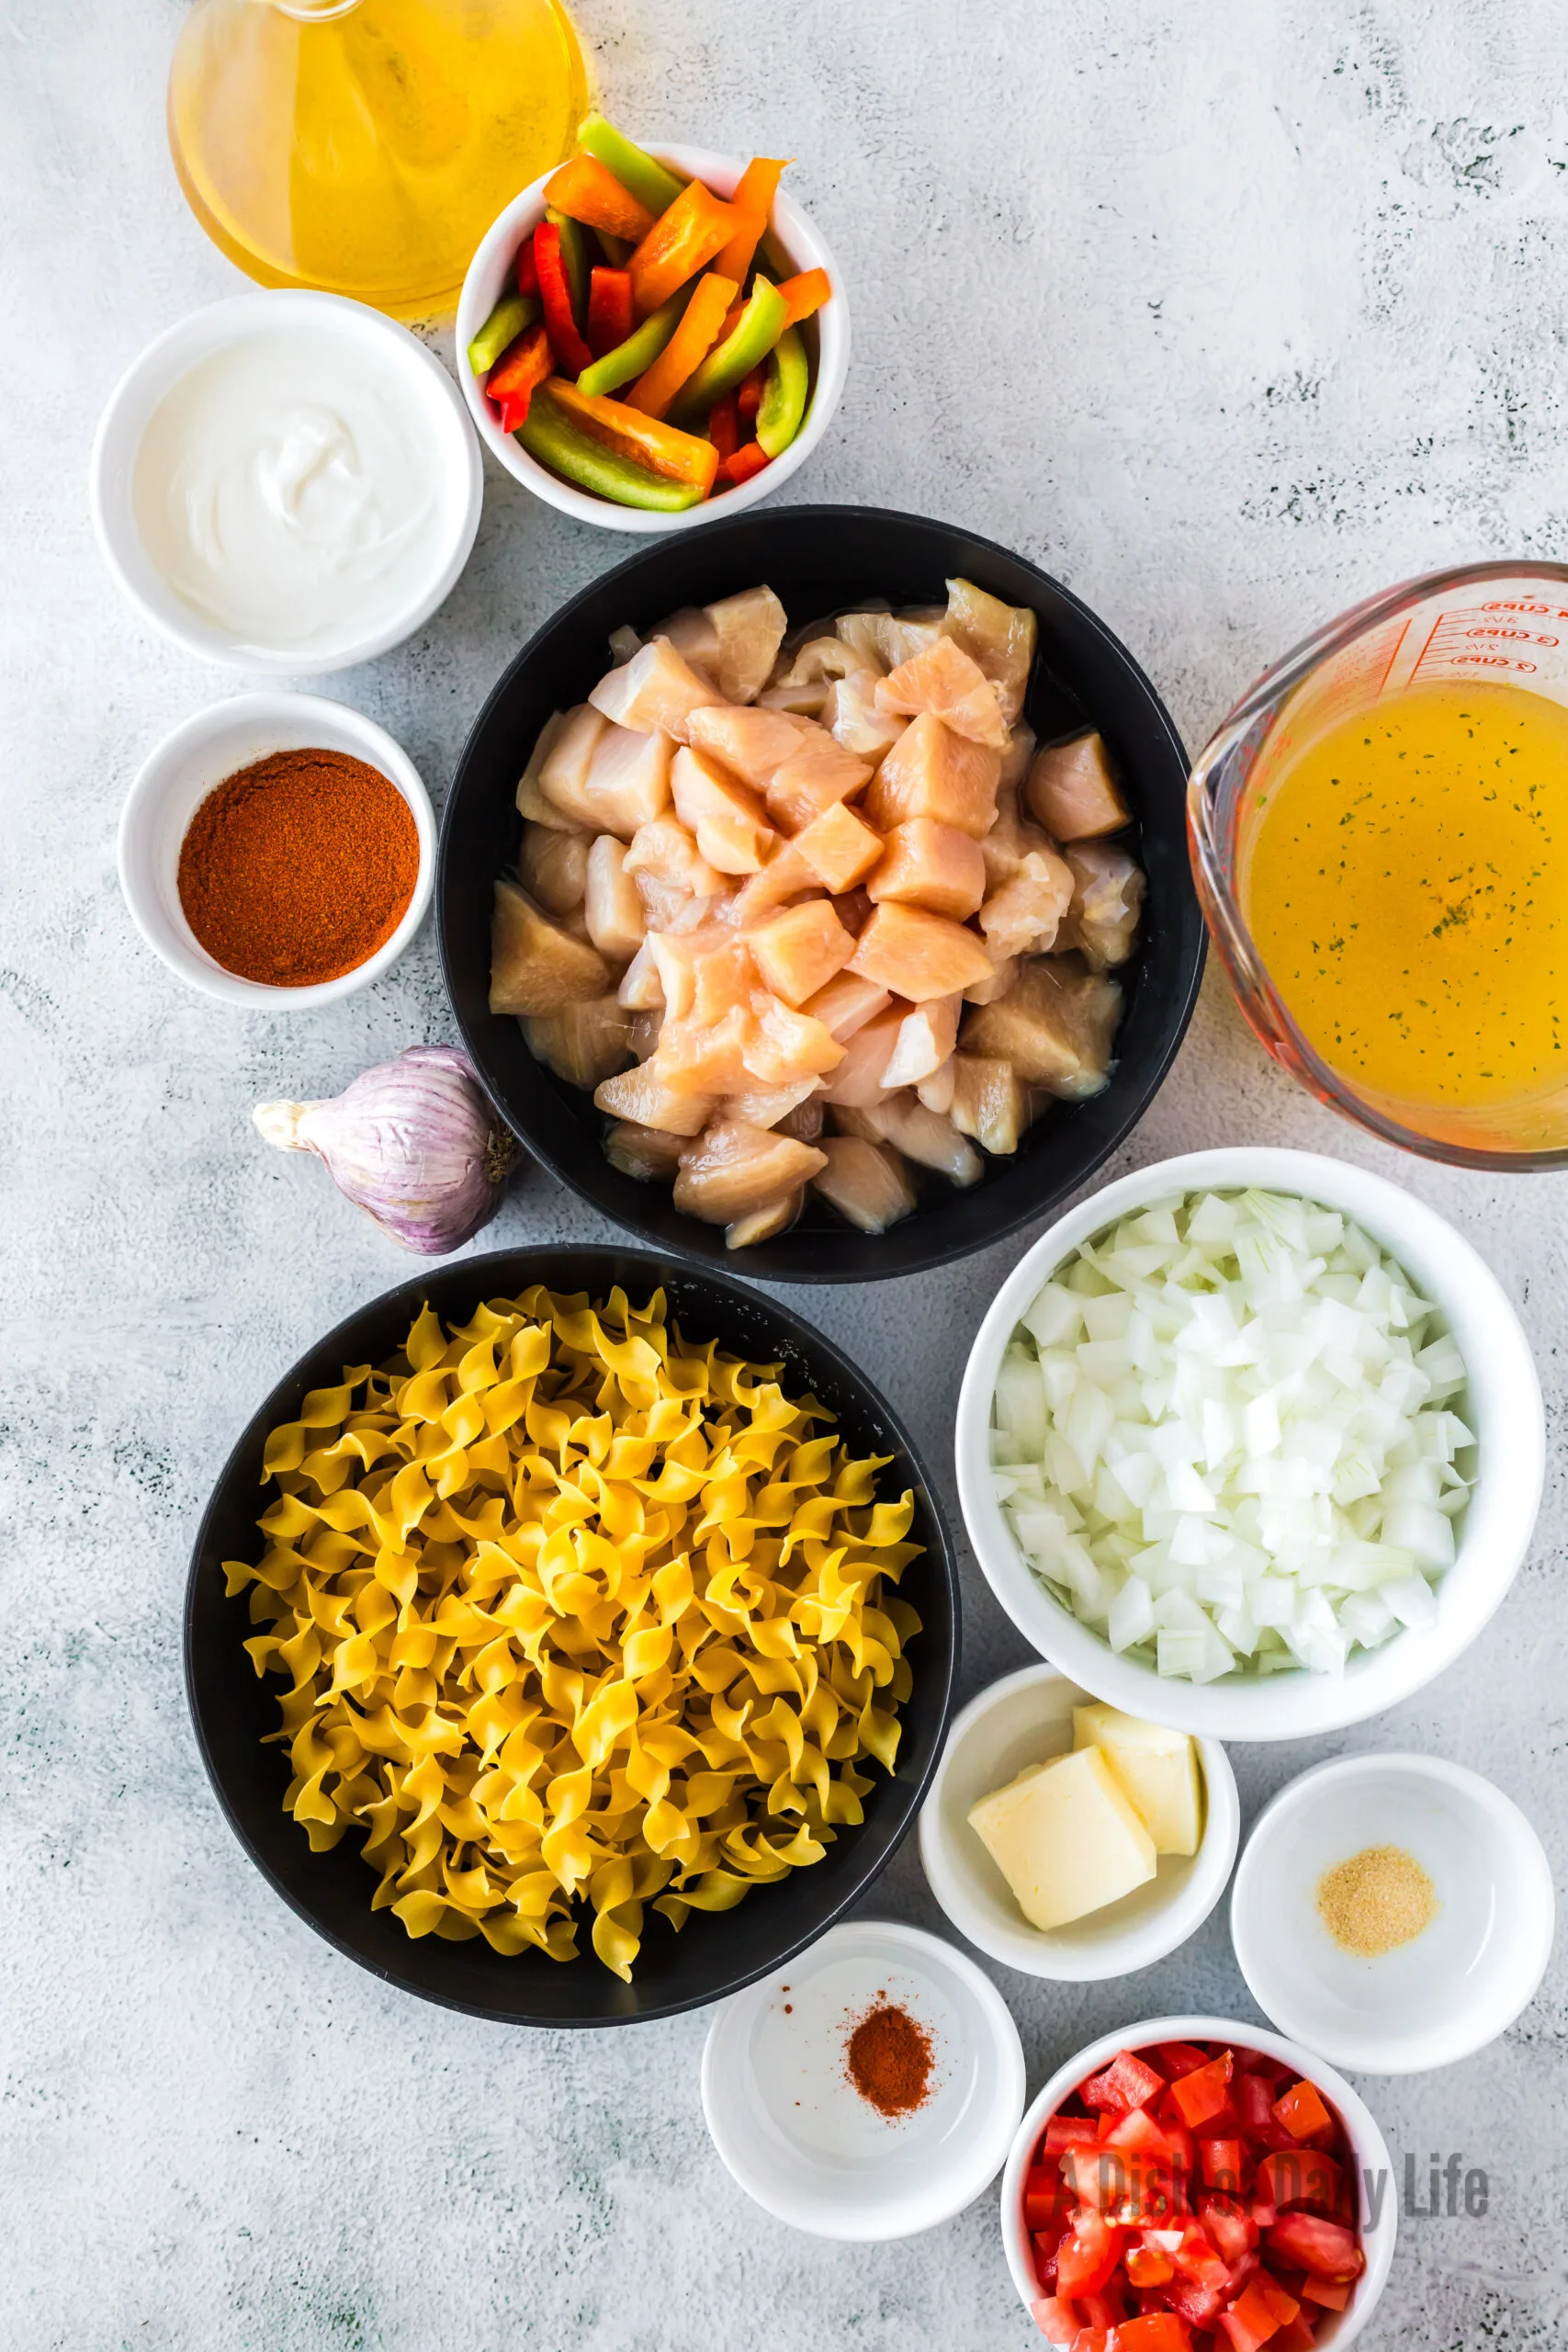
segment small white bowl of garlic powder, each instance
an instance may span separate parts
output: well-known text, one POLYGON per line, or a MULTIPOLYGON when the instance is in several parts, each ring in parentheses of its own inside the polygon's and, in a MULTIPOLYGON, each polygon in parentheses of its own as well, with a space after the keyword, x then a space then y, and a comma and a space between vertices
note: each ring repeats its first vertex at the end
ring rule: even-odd
POLYGON ((244 294, 195 312, 150 345, 123 377, 100 421, 90 466, 93 520, 107 563, 130 601, 165 634, 197 655, 266 674, 316 675, 373 658, 409 638, 444 601, 466 564, 478 526, 483 487, 478 444, 458 391, 439 361, 409 330, 363 305, 324 293, 281 290, 244 294))

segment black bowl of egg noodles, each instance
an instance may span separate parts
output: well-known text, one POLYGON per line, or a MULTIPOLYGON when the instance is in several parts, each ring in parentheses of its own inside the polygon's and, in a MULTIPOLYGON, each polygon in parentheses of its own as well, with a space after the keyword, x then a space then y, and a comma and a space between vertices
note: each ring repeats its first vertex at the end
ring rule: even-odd
MULTIPOLYGON (((876 1880, 917 1815, 944 1743, 957 1673, 960 1621, 955 1565, 927 1476, 901 1420, 863 1374, 809 1324, 748 1284, 628 1249, 535 1247, 466 1259, 420 1274, 359 1309, 315 1344, 279 1381, 248 1422, 217 1480, 194 1546, 185 1608, 186 1690, 198 1745, 220 1804, 243 1848, 276 1894, 335 1949, 391 1985, 468 2014, 525 2025, 585 2028, 663 2018, 720 1999, 787 1962, 852 1907, 876 1880), (733 1909, 693 1910, 679 1929, 648 1905, 628 1983, 595 1956, 590 1939, 592 1912, 581 1902, 577 1958, 559 1961, 533 1947, 504 1953, 477 1934, 460 1941, 411 1933, 390 1908, 372 1909, 378 1875, 354 1827, 327 1851, 312 1851, 306 1827, 284 1808, 291 1773, 289 1747, 275 1740, 288 1676, 256 1671, 244 1645, 270 1628, 249 1606, 249 1586, 230 1597, 224 1562, 258 1563, 265 1543, 256 1522, 279 1497, 263 1466, 269 1433, 299 1419, 311 1393, 337 1386, 346 1370, 392 1363, 426 1306, 449 1328, 468 1322, 484 1302, 512 1301, 535 1283, 602 1305, 619 1285, 638 1313, 660 1287, 686 1347, 716 1346, 753 1365, 779 1364, 785 1396, 818 1399, 851 1457, 888 1457, 874 1477, 878 1500, 912 1496, 908 1543, 921 1546, 892 1587, 920 1620, 903 1648, 911 1676, 891 1772, 866 1760, 863 1820, 839 1827, 819 1859, 751 1888, 733 1909)), ((522 1674, 520 1650, 506 1672, 522 1674)))
POLYGON ((874 508, 764 508, 653 546, 610 571, 557 613, 502 673, 467 741, 446 809, 436 892, 445 976, 462 1038, 489 1092, 520 1140, 562 1182, 640 1240, 685 1262, 731 1266, 764 1281, 863 1282, 948 1263, 1046 1214, 1091 1179, 1140 1120, 1164 1079, 1191 1018, 1206 944, 1191 881, 1185 831, 1186 756, 1173 723, 1146 676, 1105 625, 1066 588, 1028 561, 958 526, 874 508), (519 1019, 490 1011, 491 909, 498 878, 515 867, 521 846, 518 782, 550 715, 582 702, 612 665, 611 634, 650 629, 676 608, 700 606, 766 584, 784 604, 792 630, 864 606, 941 606, 955 577, 1037 616, 1038 642, 1021 716, 1042 745, 1093 729, 1102 735, 1134 821, 1127 850, 1146 874, 1147 894, 1134 958, 1115 974, 1124 993, 1108 1085, 1085 1100, 1053 1102, 1007 1157, 985 1155, 981 1180, 961 1190, 933 1170, 912 1167, 917 1206, 881 1233, 860 1231, 810 1191, 789 1229, 732 1252, 722 1224, 707 1224, 674 1206, 669 1181, 639 1181, 604 1156, 610 1122, 584 1088, 568 1083, 533 1055, 519 1019))

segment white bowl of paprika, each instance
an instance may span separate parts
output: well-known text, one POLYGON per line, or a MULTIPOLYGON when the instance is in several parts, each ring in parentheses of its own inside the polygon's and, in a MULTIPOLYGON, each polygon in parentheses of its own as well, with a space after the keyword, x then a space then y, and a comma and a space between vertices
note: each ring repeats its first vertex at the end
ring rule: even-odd
POLYGON ((136 928, 171 970, 205 994, 250 1010, 313 1007, 347 996, 388 972, 413 939, 427 911, 434 886, 436 832, 430 797, 412 762, 383 729, 348 707, 317 696, 257 691, 220 701, 177 727, 147 758, 130 787, 120 819, 117 856, 122 890, 136 928))

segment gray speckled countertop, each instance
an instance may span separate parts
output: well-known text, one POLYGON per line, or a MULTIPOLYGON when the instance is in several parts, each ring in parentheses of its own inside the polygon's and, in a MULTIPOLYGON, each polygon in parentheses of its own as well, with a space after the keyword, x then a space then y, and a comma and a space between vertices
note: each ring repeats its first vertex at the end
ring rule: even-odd
MULTIPOLYGON (((113 381, 147 337, 238 282, 186 214, 163 148, 162 90, 177 0, 9 0, 0 13, 4 743, 0 945, 0 2343, 18 2350, 680 2352, 697 2342, 728 2352, 997 2352, 1035 2341, 1002 2265, 993 2193, 942 2232, 893 2247, 836 2248, 793 2234, 747 2203, 710 2152, 696 2097, 705 2018, 572 2039, 479 2025, 389 1992, 321 1943, 270 1894, 221 1823, 193 1749, 181 1689, 177 1619, 193 1521, 232 1433, 297 1351, 406 1266, 308 1164, 260 1149, 247 1122, 259 1094, 325 1094, 402 1044, 450 1035, 430 934, 383 985, 314 1017, 243 1018, 181 989, 132 934, 114 880, 114 821, 132 768, 171 724, 238 683, 154 639, 116 596, 95 557, 84 497, 89 429, 113 381)), ((1194 744, 1248 678, 1313 622, 1399 577, 1472 555, 1565 553, 1562 256, 1568 219, 1568 85, 1555 0, 581 0, 606 100, 632 129, 733 150, 783 152, 849 273, 856 351, 840 422, 797 491, 957 518, 1043 562, 1100 610, 1151 672, 1194 744)), ((1542 2352, 1567 2340, 1568 1991, 1561 1966, 1499 2045, 1438 2076, 1361 2084, 1401 2163, 1455 2151, 1491 2177, 1485 2219, 1407 2220, 1371 2344, 1436 2352, 1542 2352)), ((1568 1177, 1501 1180, 1396 1161, 1297 1094, 1253 1045, 1213 971, 1181 1059, 1120 1166, 1204 1143, 1261 1139, 1330 1150, 1394 1172, 1474 1240, 1519 1305, 1538 1349, 1554 1436, 1563 1427, 1568 1177)), ((1555 1460, 1538 1539, 1510 1599, 1467 1657, 1411 1704, 1332 1741, 1235 1752, 1246 1812, 1317 1756, 1375 1746, 1430 1747, 1493 1776, 1529 1811, 1562 1869, 1567 1706, 1553 1577, 1568 1516, 1555 1460)), ((564 522, 492 472, 478 549, 456 594, 415 643, 326 685, 397 734, 439 796, 487 685, 521 639, 626 544, 564 522)), ((886 1386, 942 1469, 964 1352, 1014 1244, 928 1279, 795 1296, 886 1386)), ((1176 1957, 1122 1983, 1060 1989, 994 1972, 1020 2022, 1034 2084, 1092 2033, 1160 2008, 1251 2014, 1220 1914, 1176 1957)), ((589 1214, 534 1171, 484 1240, 599 1234, 589 1214)), ((966 1558, 965 1690, 1022 1661, 1022 1647, 966 1558)), ((875 1892, 876 1909, 939 1925, 911 1841, 875 1892)))

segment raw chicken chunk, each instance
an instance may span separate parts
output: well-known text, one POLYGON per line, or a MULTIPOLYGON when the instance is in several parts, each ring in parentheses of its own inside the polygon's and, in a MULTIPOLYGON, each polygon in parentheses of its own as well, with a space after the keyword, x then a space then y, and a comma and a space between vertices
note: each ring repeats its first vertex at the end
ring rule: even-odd
POLYGON ((832 894, 846 892, 866 876, 884 854, 884 838, 843 802, 838 802, 796 833, 793 847, 817 881, 832 894))
POLYGON ((953 1125, 980 1143, 988 1153, 1003 1156, 1013 1154, 1030 1121, 1029 1093, 1009 1061, 963 1052, 954 1057, 948 1114, 953 1125))
POLYGON ((683 1141, 681 1136, 644 1126, 631 1121, 620 1121, 611 1127, 604 1138, 604 1149, 611 1163, 624 1173, 637 1180, 672 1182, 677 1172, 683 1141))
POLYGON ((1006 994, 1015 982, 1019 968, 1019 959, 1010 956, 994 959, 989 976, 963 990, 964 1003, 984 1005, 995 1002, 1006 994))
POLYGON ((879 673, 858 668, 838 681, 828 698, 822 714, 836 740, 855 755, 877 763, 886 754, 908 723, 903 715, 884 710, 875 699, 879 673))
POLYGON ((953 1054, 963 1001, 957 994, 931 1000, 906 1015, 901 1023, 895 1050, 884 1075, 884 1083, 889 1090, 914 1086, 933 1075, 953 1054))
POLYGON ((604 717, 587 703, 566 712, 553 731, 549 746, 538 764, 536 778, 540 794, 560 818, 564 816, 571 824, 592 831, 599 830, 597 818, 586 791, 592 750, 605 729, 604 717))
POLYGON ((567 722, 569 713, 554 712, 541 729, 529 759, 517 786, 515 797, 518 809, 524 820, 556 830, 572 829, 574 823, 543 794, 539 782, 540 772, 567 722))
POLYGON ((827 1164, 826 1154, 818 1148, 739 1121, 715 1122, 683 1151, 673 1193, 675 1206, 709 1223, 728 1224, 765 1207, 802 1187, 827 1164))
POLYGON ((1033 610, 1010 606, 963 579, 948 580, 947 635, 970 656, 992 685, 1005 723, 1013 727, 1021 716, 1037 646, 1038 624, 1033 610))
POLYGON ((525 823, 519 856, 519 871, 524 887, 541 907, 550 913, 565 914, 583 904, 586 891, 590 844, 587 833, 558 831, 536 823, 525 823))
POLYGON ((1073 877, 1073 897, 1064 927, 1063 943, 1079 948, 1096 971, 1124 963, 1134 951, 1146 886, 1143 869, 1123 851, 1101 840, 1069 844, 1063 854, 1073 877))
POLYGON ((1035 754, 1025 783, 1024 798, 1029 810, 1056 841, 1064 842, 1100 837, 1119 831, 1132 820, 1112 773, 1103 741, 1098 733, 1082 735, 1066 742, 1049 746, 1035 754))
POLYGON ((855 659, 855 668, 869 671, 874 676, 884 675, 890 665, 883 650, 882 627, 892 618, 887 611, 864 610, 839 616, 834 624, 835 634, 852 650, 855 659))
POLYGON ((742 925, 764 920, 779 908, 817 889, 818 880, 795 844, 774 836, 774 844, 763 867, 746 880, 735 898, 732 911, 733 920, 742 925))
POLYGON ((607 831, 628 842, 641 825, 655 820, 669 808, 671 764, 673 743, 664 732, 640 733, 609 723, 593 744, 583 794, 596 829, 607 831))
POLYGON ((874 615, 874 639, 889 672, 929 650, 944 636, 946 622, 945 606, 908 607, 897 614, 890 613, 874 615))
MULTIPOLYGON (((814 1143, 820 1137, 824 1124, 824 1111, 820 1097, 814 1092, 775 1123, 780 1131, 804 1142, 814 1143)), ((761 1125, 764 1122, 753 1121, 761 1125)))
POLYGON ((846 1039, 841 1060, 822 1089, 822 1100, 828 1103, 862 1107, 880 1099, 886 1067, 896 1048, 903 1015, 901 1009, 892 1008, 855 1028, 846 1039))
POLYGON ((844 676, 856 667, 859 658, 853 648, 831 630, 812 637, 800 644, 787 662, 781 660, 771 681, 772 688, 787 688, 814 684, 827 684, 844 676))
POLYGON ((598 836, 585 858, 584 915, 591 943, 612 962, 626 963, 635 956, 646 934, 646 920, 635 876, 626 872, 627 847, 615 836, 607 833, 598 836))
POLYGON ((887 990, 846 971, 810 999, 803 1008, 821 1022, 837 1040, 843 1043, 889 1006, 891 999, 887 990))
POLYGON ((676 752, 671 769, 671 786, 678 817, 694 836, 699 855, 709 865, 724 874, 749 875, 758 872, 765 863, 776 838, 755 795, 739 784, 718 763, 702 752, 683 746, 676 752))
POLYGON ((1007 742, 1007 728, 996 691, 977 663, 950 638, 941 637, 931 647, 901 663, 875 688, 878 705, 883 710, 918 715, 925 712, 939 718, 955 733, 1001 752, 1007 742))
MULTIPOLYGON (((724 1121, 739 1121, 761 1129, 772 1129, 784 1124, 816 1094, 816 1077, 808 1077, 787 1086, 772 1088, 755 1087, 723 1100, 716 1114, 724 1121)), ((792 1125, 787 1131, 797 1136, 797 1139, 811 1140, 798 1136, 798 1130, 792 1125)))
POLYGON ((829 984, 855 953, 856 942, 839 921, 829 900, 818 898, 779 914, 749 934, 751 954, 765 986, 790 1004, 799 1006, 829 984))
POLYGON ((991 960, 977 935, 964 926, 919 908, 890 904, 877 907, 858 941, 851 969, 915 1003, 957 992, 989 975, 991 960))
POLYGON ((525 1019, 522 1025, 530 1052, 568 1084, 589 1090, 624 1067, 630 1055, 630 1014, 622 1008, 615 996, 604 996, 564 1007, 558 1012, 525 1019))
POLYGON ((918 905, 959 922, 979 909, 986 888, 986 865, 979 842, 955 828, 930 819, 913 819, 888 831, 885 854, 865 882, 873 902, 891 901, 918 905))
POLYGON ((678 1136, 693 1136, 700 1132, 713 1111, 716 1098, 671 1085, 656 1054, 649 1061, 601 1082, 592 1097, 597 1107, 615 1119, 678 1136))
POLYGON ((628 847, 624 869, 635 878, 649 929, 665 929, 682 906, 694 900, 706 900, 723 888, 723 877, 701 854, 694 838, 675 817, 664 817, 637 829, 628 847))
POLYGON ((807 735, 825 731, 784 712, 754 707, 737 707, 718 703, 693 713, 689 739, 694 747, 707 753, 757 791, 764 791, 777 768, 800 749, 807 735))
POLYGON ((804 1197, 804 1189, 798 1189, 746 1215, 727 1226, 726 1245, 728 1250, 740 1250, 774 1238, 791 1226, 798 1215, 804 1197))
POLYGON ((948 1118, 931 1111, 908 1091, 887 1093, 865 1108, 840 1110, 835 1115, 840 1126, 877 1141, 892 1144, 908 1158, 943 1175, 959 1189, 965 1189, 981 1180, 984 1163, 948 1118))
POLYGON ((516 885, 502 878, 495 883, 491 938, 491 1012, 499 1014, 536 1015, 557 1012, 566 1006, 605 995, 612 985, 609 969, 593 946, 575 940, 547 915, 516 885))
POLYGON ((862 803, 867 820, 886 831, 897 824, 925 817, 947 824, 982 840, 994 821, 1000 758, 996 751, 954 733, 931 714, 921 714, 907 729, 884 759, 862 803))
MULTIPOLYGON (((688 664, 716 684, 721 647, 717 627, 705 610, 689 606, 679 609, 649 631, 649 640, 660 638, 667 639, 688 664)), ((640 650, 640 641, 630 646, 628 659, 640 650)))
POLYGON ((877 1235, 917 1207, 917 1195, 897 1152, 856 1136, 838 1135, 825 1137, 820 1148, 826 1163, 814 1179, 814 1189, 861 1231, 877 1235))
POLYGON ((768 992, 758 990, 751 996, 751 1026, 744 1052, 744 1069, 753 1078, 769 1088, 788 1085, 807 1077, 819 1077, 834 1070, 844 1058, 846 1050, 814 1015, 790 1006, 768 992))
POLYGON ((829 808, 851 797, 869 782, 873 770, 869 762, 858 759, 822 728, 812 727, 796 750, 775 769, 766 786, 767 809, 776 826, 792 833, 800 831, 829 808))
POLYGON ((984 901, 977 919, 994 961, 1051 949, 1073 897, 1073 876, 1065 860, 1048 847, 1024 854, 1010 878, 998 886, 984 901))
POLYGON ((756 699, 758 707, 819 721, 824 720, 832 691, 830 681, 816 680, 793 684, 784 684, 765 687, 756 699))
POLYGON ((1111 1040, 1122 1001, 1119 984, 1088 970, 1076 956, 1042 956, 1025 965, 1008 994, 990 1005, 972 1009, 965 1018, 960 1041, 965 1053, 1009 1061, 1018 1078, 1069 1100, 1082 1099, 1101 1091, 1107 1082, 1111 1040))
POLYGON ((625 664, 610 672, 592 690, 589 702, 613 723, 645 733, 659 730, 683 743, 692 740, 689 729, 693 714, 714 702, 714 683, 686 662, 668 639, 656 638, 625 664))
POLYGON ((788 623, 784 608, 771 588, 761 585, 703 607, 703 615, 717 637, 717 652, 714 671, 721 695, 730 703, 751 704, 771 673, 788 623))
POLYGON ((998 789, 1016 792, 1022 785, 1035 752, 1037 741, 1033 729, 1021 720, 1010 729, 1008 744, 1002 754, 1002 764, 998 789))

